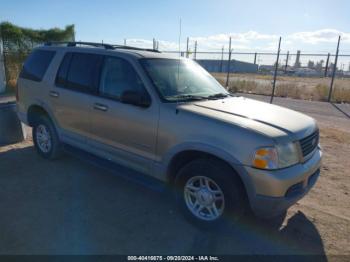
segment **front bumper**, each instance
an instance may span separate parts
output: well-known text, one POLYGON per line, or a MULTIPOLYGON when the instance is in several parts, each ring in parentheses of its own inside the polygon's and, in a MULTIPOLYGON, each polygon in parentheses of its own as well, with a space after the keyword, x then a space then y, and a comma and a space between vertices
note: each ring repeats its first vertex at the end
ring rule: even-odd
POLYGON ((258 217, 272 217, 280 214, 308 193, 308 192, 315 184, 319 176, 322 157, 322 151, 318 148, 307 162, 295 165, 291 167, 278 170, 261 170, 249 167, 245 168, 252 181, 255 194, 250 194, 249 197, 250 204, 253 211, 258 217))

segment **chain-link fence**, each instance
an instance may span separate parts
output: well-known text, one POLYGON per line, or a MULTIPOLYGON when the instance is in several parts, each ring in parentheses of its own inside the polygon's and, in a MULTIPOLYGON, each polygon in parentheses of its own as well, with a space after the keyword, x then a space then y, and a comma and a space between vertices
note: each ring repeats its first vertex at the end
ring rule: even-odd
POLYGON ((166 53, 172 54, 176 57, 181 56, 196 60, 200 64, 216 78, 222 85, 227 87, 231 92, 237 92, 268 95, 272 94, 274 75, 276 70, 276 83, 275 96, 288 97, 308 100, 327 101, 330 94, 332 102, 350 102, 350 55, 339 53, 336 69, 334 73, 335 80, 334 80, 332 93, 330 93, 332 78, 335 65, 336 53, 304 53, 301 51, 293 52, 284 52, 279 55, 277 70, 276 69, 277 52, 231 52, 231 59, 229 60, 230 53, 224 50, 218 51, 201 51, 193 52, 185 50, 183 51, 162 51, 166 53))
MULTIPOLYGON (((269 95, 273 94, 279 96, 310 100, 345 102, 350 102, 350 54, 333 52, 311 53, 300 51, 290 52, 284 50, 280 52, 240 52, 234 51, 230 48, 215 50, 202 50, 196 41, 188 42, 186 48, 175 51, 167 50, 159 50, 165 53, 172 54, 175 58, 181 56, 196 60, 200 64, 208 71, 213 74, 220 83, 231 91, 247 93, 269 95), (276 87, 273 93, 273 86, 276 87)), ((74 40, 74 26, 68 26, 64 29, 35 30, 20 28, 8 23, 1 23, 0 32, 3 48, 3 58, 5 66, 6 84, 9 91, 13 90, 16 84, 16 80, 24 60, 32 48, 47 41, 69 41, 74 40)), ((159 43, 153 38, 153 49, 159 49, 159 43)), ((149 41, 149 46, 140 46, 152 48, 152 41, 149 41)))

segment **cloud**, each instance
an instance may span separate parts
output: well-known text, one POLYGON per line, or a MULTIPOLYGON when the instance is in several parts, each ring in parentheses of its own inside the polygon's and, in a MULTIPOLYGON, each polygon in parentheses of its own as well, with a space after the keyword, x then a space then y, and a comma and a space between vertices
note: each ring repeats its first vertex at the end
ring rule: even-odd
POLYGON ((337 42, 339 34, 341 36, 342 42, 350 42, 350 33, 341 32, 341 31, 334 29, 323 29, 321 30, 312 31, 306 32, 298 32, 287 36, 287 39, 294 41, 300 41, 304 43, 312 44, 327 43, 332 43, 337 42))
MULTIPOLYGON (((279 36, 275 34, 266 34, 253 31, 246 31, 248 32, 236 33, 225 33, 206 36, 196 36, 190 37, 190 41, 189 46, 192 51, 194 50, 194 43, 197 41, 199 51, 220 51, 224 45, 227 51, 230 36, 232 39, 232 48, 236 51, 272 51, 277 49, 278 40, 279 36)), ((336 43, 339 35, 341 35, 342 43, 350 43, 350 33, 344 32, 334 29, 321 29, 321 30, 298 32, 286 35, 282 35, 282 49, 303 49, 308 46, 321 45, 329 43, 336 43)), ((132 46, 152 48, 153 44, 153 40, 141 39, 134 38, 136 39, 127 39, 127 44, 132 46)), ((159 40, 159 49, 166 51, 170 50, 175 51, 179 49, 177 41, 171 41, 159 40)), ((186 37, 182 37, 181 46, 181 50, 186 49, 186 37)))

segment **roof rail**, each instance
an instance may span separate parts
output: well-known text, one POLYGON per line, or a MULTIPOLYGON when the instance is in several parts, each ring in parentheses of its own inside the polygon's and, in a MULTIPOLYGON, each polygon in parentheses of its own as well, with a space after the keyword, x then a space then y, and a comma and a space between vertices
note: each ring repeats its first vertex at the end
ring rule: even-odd
POLYGON ((154 49, 140 48, 131 46, 119 45, 113 45, 114 48, 119 49, 137 50, 142 51, 147 51, 161 53, 159 50, 154 49))
POLYGON ((47 46, 60 45, 65 45, 68 47, 74 47, 80 45, 90 46, 97 47, 103 47, 106 49, 114 49, 113 45, 101 43, 87 42, 82 42, 69 41, 65 42, 47 42, 43 45, 47 46))
POLYGON ((159 50, 143 48, 134 47, 130 46, 120 45, 115 45, 102 43, 88 42, 81 42, 69 41, 63 42, 53 41, 51 42, 47 42, 43 45, 48 46, 61 45, 65 45, 68 47, 74 47, 79 45, 88 46, 98 47, 102 47, 106 49, 123 49, 132 50, 147 51, 160 53, 160 51, 159 50))

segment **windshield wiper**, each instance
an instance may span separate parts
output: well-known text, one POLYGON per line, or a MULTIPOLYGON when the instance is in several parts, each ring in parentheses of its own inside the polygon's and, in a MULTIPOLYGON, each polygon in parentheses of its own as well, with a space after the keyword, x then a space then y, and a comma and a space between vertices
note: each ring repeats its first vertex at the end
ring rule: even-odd
POLYGON ((180 100, 187 100, 185 101, 192 100, 202 100, 207 99, 207 97, 195 95, 178 95, 169 97, 168 98, 180 100))
POLYGON ((224 93, 219 93, 205 97, 208 99, 216 99, 225 98, 229 96, 230 96, 230 94, 224 93))

